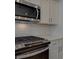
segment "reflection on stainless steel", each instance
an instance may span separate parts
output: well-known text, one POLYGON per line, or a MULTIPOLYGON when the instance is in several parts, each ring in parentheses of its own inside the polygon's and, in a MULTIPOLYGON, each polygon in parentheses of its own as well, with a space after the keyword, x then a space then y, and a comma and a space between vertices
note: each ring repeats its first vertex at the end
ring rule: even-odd
POLYGON ((49 49, 49 47, 45 47, 43 48, 37 49, 29 52, 27 53, 22 54, 16 57, 18 59, 20 59, 30 57, 36 55, 45 51, 48 49, 49 49))
MULTIPOLYGON (((15 16, 15 19, 23 20, 30 21, 41 21, 38 19, 29 18, 25 17, 19 16, 15 16)), ((36 18, 37 18, 37 17, 36 16, 36 18)))

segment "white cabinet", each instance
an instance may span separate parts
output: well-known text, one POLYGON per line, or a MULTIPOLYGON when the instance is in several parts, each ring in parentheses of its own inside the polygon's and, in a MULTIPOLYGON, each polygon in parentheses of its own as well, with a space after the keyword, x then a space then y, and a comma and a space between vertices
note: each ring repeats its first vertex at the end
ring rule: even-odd
POLYGON ((59 1, 57 0, 49 0, 49 16, 50 24, 57 24, 59 17, 59 1))
POLYGON ((58 18, 58 1, 56 0, 42 0, 40 1, 41 13, 41 19, 40 23, 47 24, 57 24, 58 18))
POLYGON ((58 59, 63 59, 63 40, 58 40, 58 44, 57 42, 58 48, 58 59))
POLYGON ((49 50, 49 59, 63 59, 63 40, 61 39, 57 40, 55 40, 51 42, 49 50))
POLYGON ((41 19, 40 23, 41 23, 45 24, 49 22, 49 1, 47 0, 41 0, 40 6, 41 8, 41 19))
POLYGON ((58 59, 58 50, 57 43, 58 42, 55 41, 51 42, 49 50, 49 59, 58 59))

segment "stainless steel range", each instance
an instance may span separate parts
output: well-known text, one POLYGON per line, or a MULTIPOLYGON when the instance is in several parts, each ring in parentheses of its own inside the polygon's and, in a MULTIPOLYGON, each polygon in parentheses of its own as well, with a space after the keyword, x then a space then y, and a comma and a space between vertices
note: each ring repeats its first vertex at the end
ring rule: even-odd
POLYGON ((50 43, 49 41, 43 38, 32 36, 26 36, 22 37, 16 37, 15 40, 15 53, 16 59, 24 59, 22 58, 30 59, 27 57, 32 57, 33 56, 41 53, 49 49, 48 46, 50 43))

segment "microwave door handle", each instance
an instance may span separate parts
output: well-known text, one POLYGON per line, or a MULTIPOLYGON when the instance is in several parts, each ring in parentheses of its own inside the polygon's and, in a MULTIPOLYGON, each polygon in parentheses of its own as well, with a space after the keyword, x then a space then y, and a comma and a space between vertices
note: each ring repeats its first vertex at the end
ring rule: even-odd
POLYGON ((38 19, 38 13, 39 15, 38 11, 38 8, 36 8, 37 14, 36 19, 38 19))

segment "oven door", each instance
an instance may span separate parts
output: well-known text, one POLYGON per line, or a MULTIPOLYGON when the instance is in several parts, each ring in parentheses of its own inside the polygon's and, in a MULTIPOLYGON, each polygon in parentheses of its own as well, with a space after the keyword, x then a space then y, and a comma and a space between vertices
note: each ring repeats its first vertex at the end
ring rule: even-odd
POLYGON ((23 54, 16 56, 16 59, 48 59, 49 57, 48 58, 49 54, 48 56, 49 53, 48 52, 49 48, 47 47, 42 47, 44 48, 37 49, 23 54))

